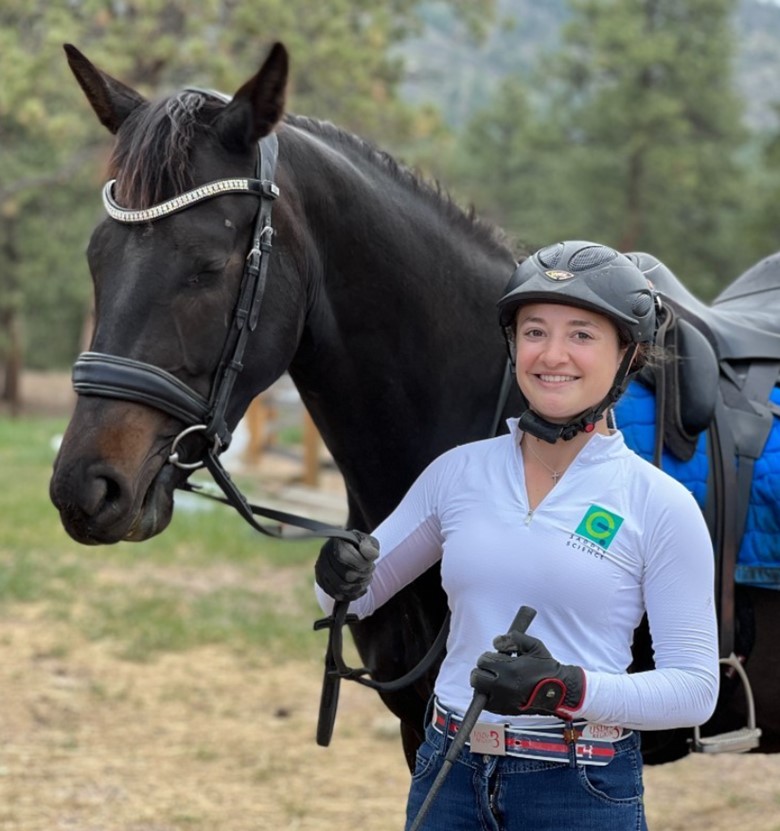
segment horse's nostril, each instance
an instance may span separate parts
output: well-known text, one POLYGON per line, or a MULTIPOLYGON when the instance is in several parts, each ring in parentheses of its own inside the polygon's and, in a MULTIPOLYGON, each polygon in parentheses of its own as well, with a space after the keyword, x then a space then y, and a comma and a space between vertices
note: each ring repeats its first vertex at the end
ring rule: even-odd
POLYGON ((121 488, 117 481, 109 477, 94 476, 84 490, 84 495, 82 507, 86 514, 94 516, 121 499, 121 488))
POLYGON ((104 500, 105 504, 111 504, 119 501, 122 495, 120 485, 116 480, 109 478, 105 478, 104 483, 105 487, 104 500))

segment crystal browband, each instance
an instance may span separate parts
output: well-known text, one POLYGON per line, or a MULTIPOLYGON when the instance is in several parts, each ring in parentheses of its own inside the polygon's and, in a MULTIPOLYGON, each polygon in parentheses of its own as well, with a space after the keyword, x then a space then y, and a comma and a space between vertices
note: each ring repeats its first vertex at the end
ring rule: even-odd
POLYGON ((279 195, 279 189, 273 182, 249 178, 231 178, 213 181, 168 200, 145 209, 129 210, 118 205, 113 198, 114 179, 107 182, 103 189, 102 196, 106 212, 116 221, 130 224, 150 222, 187 208, 199 202, 227 193, 246 193, 273 199, 279 195))

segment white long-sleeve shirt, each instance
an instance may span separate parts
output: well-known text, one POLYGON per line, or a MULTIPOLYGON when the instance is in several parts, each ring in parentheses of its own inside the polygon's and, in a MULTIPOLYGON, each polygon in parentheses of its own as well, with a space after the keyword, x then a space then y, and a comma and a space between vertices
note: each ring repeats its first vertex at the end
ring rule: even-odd
MULTIPOLYGON (((621 433, 593 435, 552 490, 532 512, 529 508, 517 422, 512 418, 508 435, 456 447, 436 459, 420 476, 394 512, 373 533, 380 543, 380 555, 369 591, 349 608, 363 619, 438 560, 451 613, 447 652, 435 685, 435 694, 443 707, 464 714, 474 694, 468 679, 481 652, 492 650, 493 637, 506 632, 521 604, 538 610, 528 634, 540 638, 558 662, 584 667, 587 691, 576 718, 637 729, 663 729, 704 723, 714 710, 718 687, 718 645, 713 593, 714 565, 711 541, 701 512, 690 493, 679 483, 638 456, 626 446, 621 433), (646 610, 654 644, 655 670, 628 674, 633 633, 646 610)), ((538 716, 510 717, 483 712, 482 719, 516 724, 545 723, 552 719, 538 716)), ((328 613, 334 602, 317 587, 319 602, 328 613)))

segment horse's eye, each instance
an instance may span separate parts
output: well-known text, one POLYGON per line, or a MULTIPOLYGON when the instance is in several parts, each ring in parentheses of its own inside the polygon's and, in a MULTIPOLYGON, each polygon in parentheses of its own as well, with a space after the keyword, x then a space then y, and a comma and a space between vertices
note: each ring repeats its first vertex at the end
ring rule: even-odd
POLYGON ((205 270, 189 275, 186 279, 187 284, 191 286, 201 285, 202 284, 206 285, 209 283, 214 281, 218 276, 220 272, 216 270, 205 270))

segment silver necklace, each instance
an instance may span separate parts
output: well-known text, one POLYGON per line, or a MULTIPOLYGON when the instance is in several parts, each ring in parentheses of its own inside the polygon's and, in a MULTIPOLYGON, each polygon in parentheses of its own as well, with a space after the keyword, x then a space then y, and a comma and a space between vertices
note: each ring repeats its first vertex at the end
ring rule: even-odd
POLYGON ((546 463, 535 451, 529 441, 526 447, 535 458, 551 473, 551 477, 555 486, 564 472, 565 471, 558 471, 546 463))

